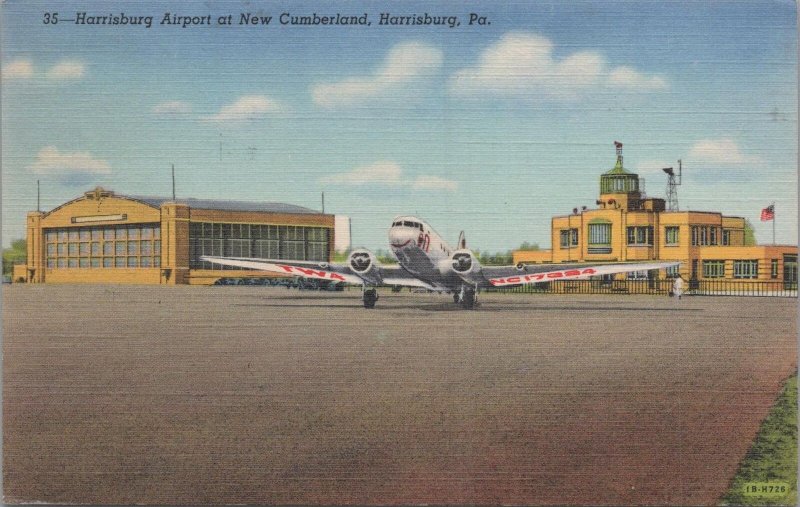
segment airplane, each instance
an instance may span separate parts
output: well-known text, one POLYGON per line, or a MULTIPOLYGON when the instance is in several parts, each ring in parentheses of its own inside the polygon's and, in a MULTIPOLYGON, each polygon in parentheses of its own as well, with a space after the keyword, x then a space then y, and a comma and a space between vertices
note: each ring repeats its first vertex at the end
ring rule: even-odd
POLYGON ((415 216, 398 216, 393 221, 389 230, 389 243, 400 265, 380 265, 371 251, 364 249, 357 249, 350 253, 346 263, 340 264, 321 261, 311 261, 201 256, 201 260, 216 264, 310 278, 341 282, 362 286, 362 299, 364 308, 373 309, 378 299, 377 286, 400 286, 421 288, 452 294, 455 303, 466 309, 474 308, 479 288, 510 287, 556 280, 575 280, 610 274, 669 268, 680 262, 618 263, 603 263, 591 265, 584 263, 532 264, 519 263, 511 266, 482 266, 474 254, 466 246, 464 231, 460 233, 456 249, 451 248, 430 225, 415 216))

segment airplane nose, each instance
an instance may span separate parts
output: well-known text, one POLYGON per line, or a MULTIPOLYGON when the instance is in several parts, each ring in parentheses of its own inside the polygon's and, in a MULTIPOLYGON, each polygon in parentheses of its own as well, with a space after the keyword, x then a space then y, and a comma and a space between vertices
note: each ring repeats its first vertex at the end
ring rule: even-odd
POLYGON ((414 229, 406 227, 392 227, 389 232, 389 240, 391 245, 396 248, 401 248, 416 240, 416 235, 418 231, 414 229))

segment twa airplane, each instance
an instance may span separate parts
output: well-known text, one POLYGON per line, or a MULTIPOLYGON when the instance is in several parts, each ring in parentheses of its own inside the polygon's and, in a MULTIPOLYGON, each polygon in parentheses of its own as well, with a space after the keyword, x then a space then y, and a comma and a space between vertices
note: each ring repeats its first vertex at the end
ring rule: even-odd
POLYGON ((345 264, 314 261, 298 261, 202 256, 202 260, 217 264, 317 279, 343 282, 363 286, 363 307, 373 309, 378 298, 376 286, 402 286, 415 287, 453 294, 454 301, 467 309, 473 309, 479 288, 509 287, 548 281, 586 279, 592 276, 667 268, 679 262, 582 264, 551 264, 504 266, 482 266, 472 252, 467 249, 463 230, 458 241, 458 249, 453 250, 427 223, 413 216, 396 217, 389 230, 389 239, 392 250, 399 262, 398 266, 380 266, 371 252, 363 249, 352 251, 345 264))

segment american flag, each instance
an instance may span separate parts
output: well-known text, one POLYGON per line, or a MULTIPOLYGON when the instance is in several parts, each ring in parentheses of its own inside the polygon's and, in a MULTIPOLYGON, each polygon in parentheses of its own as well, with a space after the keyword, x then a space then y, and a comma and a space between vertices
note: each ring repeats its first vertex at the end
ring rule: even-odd
POLYGON ((775 209, 774 204, 762 209, 760 219, 762 221, 767 221, 774 220, 775 213, 775 209))

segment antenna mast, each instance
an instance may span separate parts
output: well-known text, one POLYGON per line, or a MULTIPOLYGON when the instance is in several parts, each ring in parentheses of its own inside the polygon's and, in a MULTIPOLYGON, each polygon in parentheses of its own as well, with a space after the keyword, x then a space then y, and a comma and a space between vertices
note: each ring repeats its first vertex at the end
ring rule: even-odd
POLYGON ((677 186, 681 185, 682 179, 682 161, 678 159, 679 170, 677 178, 672 167, 664 168, 663 171, 668 175, 667 190, 667 200, 668 210, 673 211, 679 211, 678 197, 677 192, 677 186))
POLYGON ((172 200, 174 201, 176 200, 175 181, 175 173, 174 164, 172 164, 172 170, 171 174, 172 178, 172 200))

